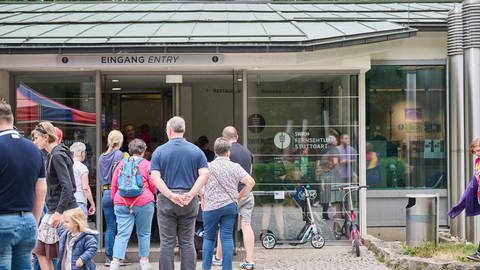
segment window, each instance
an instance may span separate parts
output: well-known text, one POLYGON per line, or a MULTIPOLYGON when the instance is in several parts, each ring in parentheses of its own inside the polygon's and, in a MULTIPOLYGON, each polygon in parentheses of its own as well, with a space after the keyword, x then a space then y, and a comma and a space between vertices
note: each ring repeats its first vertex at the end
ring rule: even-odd
POLYGON ((86 157, 84 162, 89 169, 89 178, 91 189, 95 197, 96 167, 96 136, 95 91, 94 76, 86 75, 73 75, 43 74, 41 75, 19 75, 15 77, 16 97, 15 120, 17 128, 23 132, 26 137, 29 137, 31 132, 40 121, 50 121, 55 126, 61 129, 63 133, 63 143, 68 146, 75 142, 83 142, 86 146, 86 157))
POLYGON ((317 195, 313 202, 315 214, 330 220, 339 215, 343 194, 338 189, 341 185, 358 182, 358 99, 357 76, 344 74, 328 74, 257 73, 248 75, 247 144, 254 157, 253 177, 256 181, 256 211, 262 211, 262 223, 258 229, 272 229, 282 237, 295 237, 302 225, 302 217, 299 208, 304 202, 296 196, 300 186, 308 185, 317 195))
POLYGON ((445 152, 446 126, 445 116, 446 112, 446 83, 445 66, 383 66, 379 65, 372 67, 366 75, 367 106, 366 111, 367 135, 367 182, 371 188, 446 188, 446 156, 445 152))

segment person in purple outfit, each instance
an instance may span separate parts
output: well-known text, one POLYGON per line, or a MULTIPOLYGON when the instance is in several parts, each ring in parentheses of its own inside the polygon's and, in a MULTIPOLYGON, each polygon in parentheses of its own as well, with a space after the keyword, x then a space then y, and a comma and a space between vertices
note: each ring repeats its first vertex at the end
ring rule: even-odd
MULTIPOLYGON (((480 163, 480 138, 475 138, 470 145, 469 150, 470 153, 475 155, 474 163, 474 167, 472 179, 464 192, 461 197, 457 205, 453 206, 448 213, 448 214, 452 219, 459 215, 464 209, 467 216, 475 216, 480 215, 480 204, 479 187, 480 163)), ((474 254, 468 255, 467 258, 471 260, 480 262, 480 242, 477 250, 474 254)))

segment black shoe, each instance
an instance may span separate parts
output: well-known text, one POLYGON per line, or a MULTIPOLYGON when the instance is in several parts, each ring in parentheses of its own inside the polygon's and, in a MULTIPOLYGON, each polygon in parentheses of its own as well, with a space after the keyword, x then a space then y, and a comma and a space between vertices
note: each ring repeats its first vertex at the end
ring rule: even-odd
POLYGON ((475 261, 480 262, 480 252, 477 251, 476 253, 472 254, 467 256, 468 259, 475 261))

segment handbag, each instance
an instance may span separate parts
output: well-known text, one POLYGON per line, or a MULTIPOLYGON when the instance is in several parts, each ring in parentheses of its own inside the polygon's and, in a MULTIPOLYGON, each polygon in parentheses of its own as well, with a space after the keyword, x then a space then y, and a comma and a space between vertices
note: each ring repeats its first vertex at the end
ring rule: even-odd
POLYGON ((38 240, 46 244, 54 244, 59 241, 59 238, 57 234, 57 230, 56 228, 52 226, 53 216, 52 214, 46 214, 42 219, 38 228, 37 232, 37 236, 38 240))

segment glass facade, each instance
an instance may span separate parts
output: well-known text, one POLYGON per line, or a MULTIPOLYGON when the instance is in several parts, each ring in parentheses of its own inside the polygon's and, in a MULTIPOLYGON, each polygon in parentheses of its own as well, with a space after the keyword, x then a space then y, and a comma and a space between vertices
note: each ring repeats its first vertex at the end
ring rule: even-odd
MULTIPOLYGON (((302 214, 298 207, 305 203, 298 199, 298 191, 301 186, 309 186, 317 195, 313 202, 315 214, 319 220, 325 220, 324 227, 331 232, 333 218, 339 217, 344 194, 338 190, 339 186, 358 182, 358 97, 357 76, 344 74, 327 74, 255 73, 248 75, 247 130, 247 143, 254 156, 253 176, 257 182, 256 189, 256 213, 261 221, 255 224, 258 230, 272 229, 282 238, 295 238, 302 225, 302 214)), ((333 232, 323 235, 327 238, 333 238, 333 232)))
POLYGON ((446 132, 446 79, 445 66, 406 66, 378 65, 373 67, 366 74, 366 105, 367 141, 367 183, 372 188, 382 189, 413 188, 422 188, 435 189, 447 187, 446 132))
POLYGON ((123 129, 125 124, 130 123, 134 124, 136 136, 141 136, 143 129, 147 128, 152 147, 154 149, 168 140, 165 133, 165 125, 168 119, 173 115, 174 107, 179 105, 179 114, 186 119, 186 136, 189 141, 194 142, 201 136, 207 136, 210 141, 210 149, 213 149, 213 142, 220 135, 223 128, 228 125, 233 125, 241 127, 241 112, 242 82, 238 74, 235 80, 233 74, 193 74, 183 73, 182 78, 182 83, 177 85, 166 83, 166 74, 148 75, 105 75, 103 79, 102 102, 102 133, 105 143, 106 137, 111 129, 123 129), (179 88, 179 96, 174 95, 175 87, 179 88))
POLYGON ((96 125, 95 102, 95 84, 93 75, 71 75, 37 74, 35 75, 21 75, 15 76, 16 103, 15 110, 15 126, 29 138, 31 132, 40 121, 49 121, 59 128, 63 131, 63 143, 68 146, 77 141, 82 142, 87 146, 87 154, 84 162, 89 169, 89 179, 92 192, 95 197, 96 165, 96 125))

